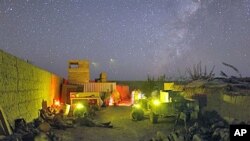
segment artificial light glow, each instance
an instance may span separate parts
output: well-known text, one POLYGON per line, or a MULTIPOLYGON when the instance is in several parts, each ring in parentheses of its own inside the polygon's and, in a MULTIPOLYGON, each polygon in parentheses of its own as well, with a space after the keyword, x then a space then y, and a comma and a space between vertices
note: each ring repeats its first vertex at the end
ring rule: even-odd
POLYGON ((169 93, 168 92, 160 91, 160 102, 167 103, 171 102, 170 101, 169 93))
POLYGON ((76 109, 83 109, 84 107, 85 106, 81 103, 77 103, 76 105, 76 109))
POLYGON ((160 101, 159 100, 155 100, 154 99, 153 104, 157 106, 160 105, 160 101))
POLYGON ((137 108, 141 108, 141 105, 139 104, 134 104, 134 107, 137 108))
POLYGON ((109 100, 109 106, 113 106, 114 105, 114 101, 112 95, 109 100))
POLYGON ((135 91, 132 91, 132 92, 131 96, 132 94, 131 99, 131 103, 134 103, 135 100, 134 99, 135 91))
POLYGON ((60 101, 59 100, 55 100, 54 103, 55 106, 60 106, 60 101))

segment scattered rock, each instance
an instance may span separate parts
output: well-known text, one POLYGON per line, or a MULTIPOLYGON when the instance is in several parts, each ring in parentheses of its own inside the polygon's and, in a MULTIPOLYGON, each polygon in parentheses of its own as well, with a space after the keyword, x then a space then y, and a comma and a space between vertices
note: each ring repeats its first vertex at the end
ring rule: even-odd
POLYGON ((211 126, 212 131, 213 130, 217 128, 221 128, 225 127, 225 125, 223 121, 219 121, 215 123, 211 126))
POLYGON ((157 138, 155 138, 155 141, 161 141, 165 139, 169 141, 202 141, 213 140, 228 141, 230 137, 229 132, 229 128, 228 123, 224 120, 214 111, 210 112, 204 112, 202 115, 201 120, 194 122, 194 124, 190 126, 189 127, 187 131, 182 128, 172 132, 167 136, 161 133, 162 132, 157 132, 157 138))
POLYGON ((161 140, 167 139, 167 136, 163 133, 159 131, 158 131, 156 135, 156 140, 159 141, 163 141, 161 140))
POLYGON ((201 134, 209 134, 209 129, 204 127, 202 127, 200 128, 201 134))
POLYGON ((202 137, 200 136, 202 135, 196 134, 195 134, 192 139, 192 141, 203 141, 202 137))
POLYGON ((49 123, 45 122, 41 123, 38 127, 38 129, 42 132, 46 133, 50 131, 51 127, 49 123))

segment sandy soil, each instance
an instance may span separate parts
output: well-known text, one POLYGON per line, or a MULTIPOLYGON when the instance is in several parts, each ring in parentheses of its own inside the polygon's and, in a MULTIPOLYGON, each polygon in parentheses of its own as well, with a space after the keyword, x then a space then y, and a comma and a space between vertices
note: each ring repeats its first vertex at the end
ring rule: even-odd
POLYGON ((104 122, 109 121, 111 121, 114 127, 114 128, 87 127, 79 127, 63 130, 55 130, 55 133, 62 138, 63 141, 148 141, 154 136, 155 136, 157 131, 160 131, 164 133, 169 134, 170 131, 172 131, 174 123, 174 119, 168 119, 164 118, 160 119, 158 124, 151 124, 148 119, 147 119, 140 121, 132 121, 130 117, 130 115, 131 107, 110 107, 102 109, 101 110, 97 112, 97 116, 95 118, 96 120, 104 122))

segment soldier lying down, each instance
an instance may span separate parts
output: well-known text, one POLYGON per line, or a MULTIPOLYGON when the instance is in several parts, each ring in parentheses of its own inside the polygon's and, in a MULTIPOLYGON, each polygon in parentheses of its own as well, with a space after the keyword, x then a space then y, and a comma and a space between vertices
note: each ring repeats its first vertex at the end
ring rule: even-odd
POLYGON ((113 128, 113 126, 110 121, 108 122, 101 123, 101 122, 96 121, 92 119, 88 116, 86 115, 88 114, 84 114, 84 116, 76 118, 74 121, 74 123, 81 126, 96 127, 112 128, 113 128))
MULTIPOLYGON (((82 116, 80 116, 75 119, 74 118, 72 122, 67 121, 69 120, 63 116, 64 111, 62 110, 60 110, 59 113, 55 114, 53 112, 52 116, 48 116, 47 111, 41 111, 41 115, 40 115, 44 121, 48 122, 52 127, 55 127, 59 129, 63 129, 75 127, 75 125, 85 126, 92 127, 97 127, 112 128, 113 126, 110 121, 104 123, 98 122, 90 118, 86 113, 82 116)), ((68 119, 71 120, 73 119, 68 119)))

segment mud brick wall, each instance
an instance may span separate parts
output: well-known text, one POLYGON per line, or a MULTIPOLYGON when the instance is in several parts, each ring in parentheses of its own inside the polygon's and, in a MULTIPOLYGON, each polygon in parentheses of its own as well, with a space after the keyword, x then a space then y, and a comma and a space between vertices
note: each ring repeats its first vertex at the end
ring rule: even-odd
POLYGON ((223 105, 221 106, 226 107, 226 108, 220 112, 223 115, 227 116, 229 118, 233 118, 240 119, 244 121, 250 121, 250 96, 233 96, 225 94, 222 97, 223 101, 223 105))
POLYGON ((212 93, 208 94, 208 107, 210 110, 213 109, 217 111, 222 117, 229 120, 238 119, 242 121, 250 121, 250 96, 232 96, 228 94, 227 93, 227 92, 222 90, 220 91, 217 90, 217 92, 215 91, 212 93))
POLYGON ((90 79, 90 75, 89 62, 88 60, 70 60, 68 64, 69 65, 68 68, 68 79, 69 83, 73 84, 77 84, 88 83, 90 79), (72 67, 73 66, 75 67, 72 67))
POLYGON ((4 52, 0 49, 0 105, 3 109, 10 123, 13 125, 14 119, 21 117, 25 119, 28 122, 33 120, 33 119, 38 117, 38 111, 41 107, 42 100, 47 100, 48 104, 52 104, 54 98, 58 98, 60 91, 61 78, 52 73, 45 70, 39 68, 29 63, 14 56, 4 52))

